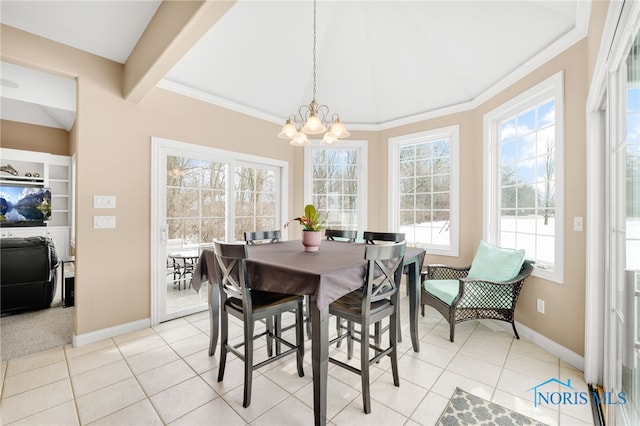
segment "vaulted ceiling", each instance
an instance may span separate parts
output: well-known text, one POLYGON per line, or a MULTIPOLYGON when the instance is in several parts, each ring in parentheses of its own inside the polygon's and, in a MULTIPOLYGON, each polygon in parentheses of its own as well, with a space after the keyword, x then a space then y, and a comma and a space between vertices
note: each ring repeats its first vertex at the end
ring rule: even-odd
MULTIPOLYGON (((320 0, 317 5, 317 102, 326 104, 352 128, 378 129, 421 119, 452 107, 481 101, 585 36, 591 2, 581 0, 437 1, 388 1, 372 0, 356 1, 320 0)), ((280 124, 301 105, 311 102, 313 87, 313 5, 311 1, 240 0, 208 31, 159 83, 159 87, 180 92, 280 124)), ((7 25, 122 63, 126 61, 160 4, 159 0, 131 1, 4 1, 0 3, 0 22, 7 25)), ((54 118, 43 125, 63 128, 69 124, 58 110, 69 111, 68 100, 56 105, 55 99, 65 96, 38 88, 42 98, 23 95, 34 82, 25 79, 34 77, 10 64, 2 63, 2 117, 18 121, 38 120, 37 115, 23 104, 45 109, 43 114, 54 118), (18 119, 22 109, 27 117, 18 119)))

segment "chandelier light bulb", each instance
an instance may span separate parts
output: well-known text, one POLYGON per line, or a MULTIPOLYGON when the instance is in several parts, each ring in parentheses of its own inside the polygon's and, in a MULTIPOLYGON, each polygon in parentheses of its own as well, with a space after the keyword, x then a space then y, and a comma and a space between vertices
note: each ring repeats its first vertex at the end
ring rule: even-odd
POLYGON ((350 136, 350 132, 348 132, 346 128, 342 122, 337 118, 336 118, 335 122, 331 125, 330 132, 337 138, 345 138, 350 136))
POLYGON ((325 134, 322 140, 322 144, 326 144, 328 145, 335 144, 340 142, 338 138, 330 131, 326 133, 325 134))
POLYGON ((322 122, 315 113, 311 113, 302 131, 307 134, 320 134, 326 131, 326 129, 322 122))
POLYGON ((290 144, 296 146, 302 146, 308 144, 309 142, 307 137, 306 134, 301 131, 298 131, 297 133, 291 141, 290 144))
POLYGON ((292 120, 287 120, 281 131, 278 136, 280 138, 286 139, 290 139, 294 137, 297 133, 298 131, 295 126, 291 121, 292 120))

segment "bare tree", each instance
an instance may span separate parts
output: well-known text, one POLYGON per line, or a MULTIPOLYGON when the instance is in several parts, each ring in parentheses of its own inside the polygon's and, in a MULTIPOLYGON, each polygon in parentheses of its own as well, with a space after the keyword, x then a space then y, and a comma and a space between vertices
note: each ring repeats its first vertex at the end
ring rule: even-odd
POLYGON ((553 182, 555 167, 554 151, 555 145, 551 138, 547 138, 545 142, 545 146, 544 161, 545 165, 544 180, 544 190, 540 197, 540 204, 543 209, 544 225, 548 225, 548 221, 554 210, 553 208, 555 204, 555 190, 553 182))

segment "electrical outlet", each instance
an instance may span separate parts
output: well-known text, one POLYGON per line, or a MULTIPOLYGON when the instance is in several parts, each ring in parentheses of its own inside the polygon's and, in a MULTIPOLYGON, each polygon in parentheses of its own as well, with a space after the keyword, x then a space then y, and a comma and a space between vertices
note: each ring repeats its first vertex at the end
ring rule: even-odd
POLYGON ((112 209, 116 207, 116 196, 94 195, 93 203, 93 207, 96 208, 112 209))
POLYGON ((537 311, 540 313, 544 314, 545 312, 545 304, 544 300, 540 299, 537 299, 537 311))
POLYGON ((111 229, 116 228, 116 217, 114 216, 94 216, 94 229, 111 229))

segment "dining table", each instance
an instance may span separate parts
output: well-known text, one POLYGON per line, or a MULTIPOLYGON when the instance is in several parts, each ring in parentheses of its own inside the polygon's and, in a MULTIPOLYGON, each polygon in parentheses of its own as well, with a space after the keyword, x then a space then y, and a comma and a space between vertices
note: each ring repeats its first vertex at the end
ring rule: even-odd
MULTIPOLYGON (((332 302, 363 286, 366 268, 365 252, 366 244, 324 240, 317 252, 305 252, 300 239, 247 246, 248 254, 246 261, 249 282, 252 289, 289 294, 309 296, 309 308, 311 320, 311 349, 313 381, 314 425, 327 425, 327 390, 329 326, 329 306, 332 302)), ((210 282, 208 297, 210 320, 210 337, 209 356, 213 355, 217 346, 219 322, 219 292, 215 269, 215 255, 213 249, 205 248, 200 255, 193 275, 192 286, 197 292, 204 281, 210 282)), ((410 333, 414 351, 419 353, 418 323, 420 290, 419 279, 426 251, 418 247, 407 247, 405 252, 404 269, 409 289, 410 333)))

